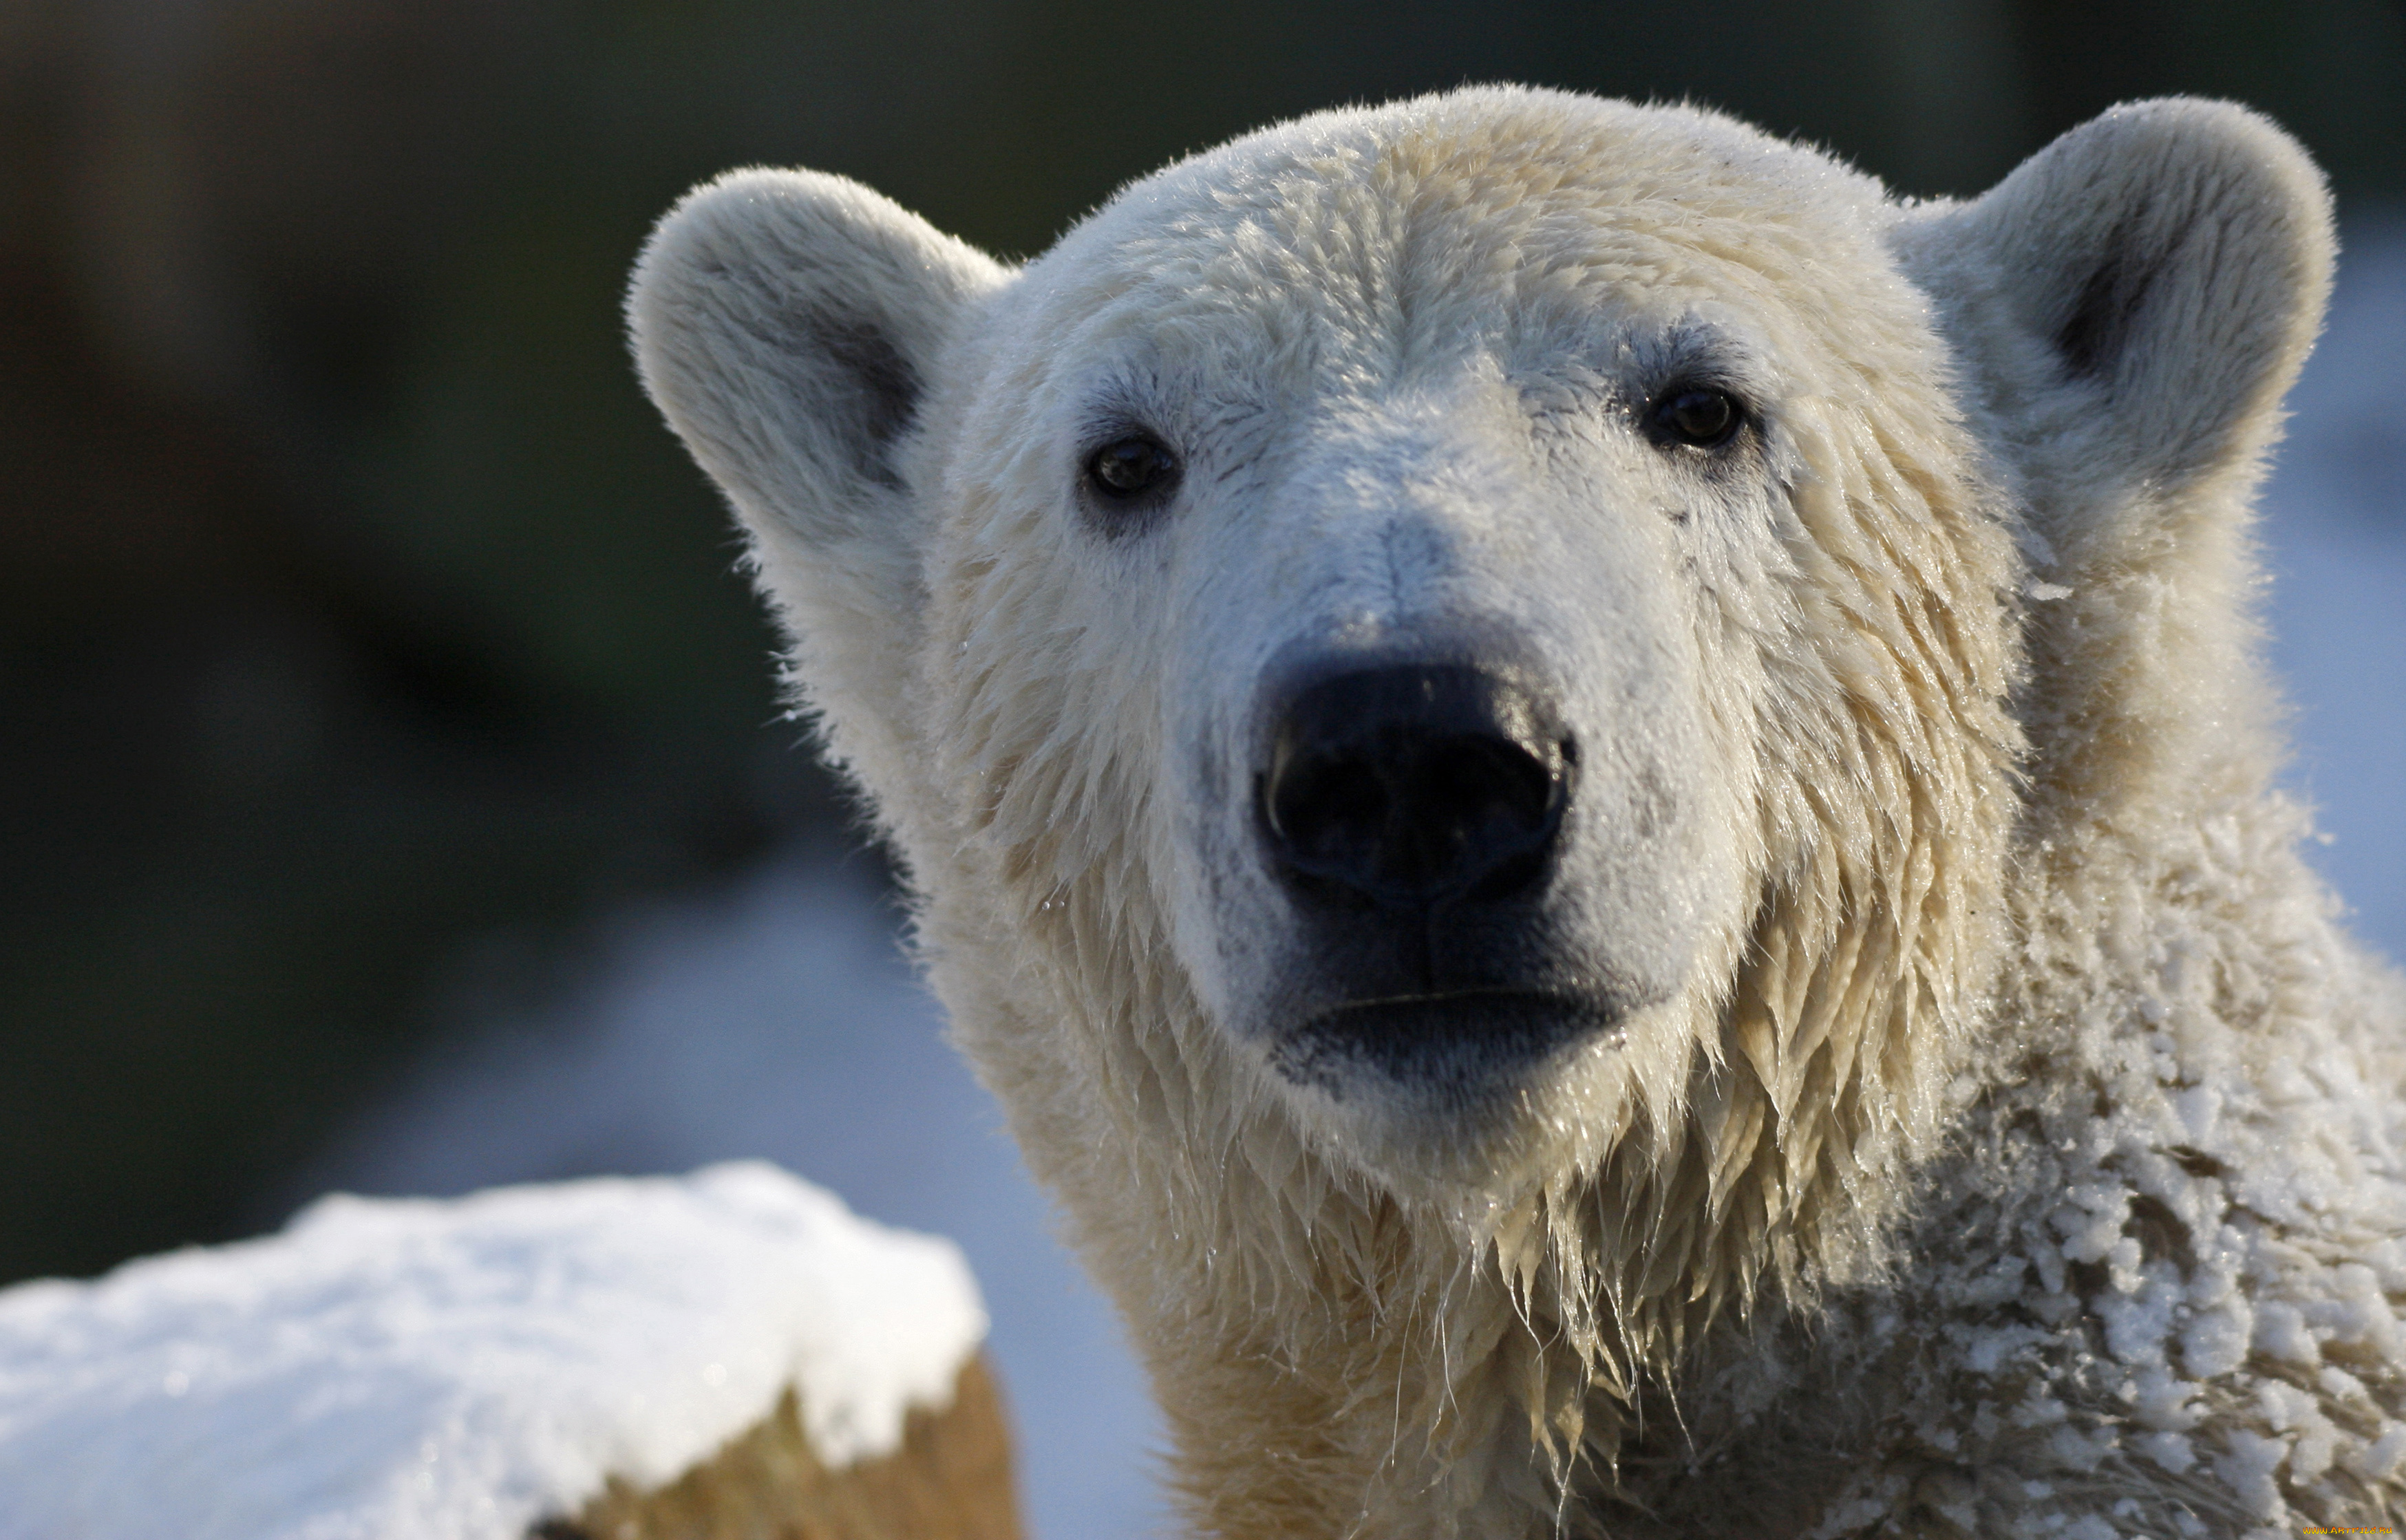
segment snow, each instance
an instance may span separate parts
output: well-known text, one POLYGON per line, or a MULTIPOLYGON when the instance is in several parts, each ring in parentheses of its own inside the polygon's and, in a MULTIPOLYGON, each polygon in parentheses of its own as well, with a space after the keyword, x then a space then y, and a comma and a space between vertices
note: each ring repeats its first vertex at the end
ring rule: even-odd
POLYGON ((604 1180, 497 1190, 453 1202, 327 1197, 267 1239, 145 1258, 89 1284, 45 1280, 0 1292, 0 1535, 11 1540, 172 1533, 192 1540, 517 1540, 537 1518, 575 1509, 613 1474, 649 1483, 670 1478, 766 1414, 794 1384, 814 1445, 832 1465, 893 1449, 909 1406, 948 1405, 958 1370, 984 1335, 986 1321, 964 1261, 951 1243, 856 1220, 838 1199, 762 1163, 719 1165, 682 1180, 604 1180))

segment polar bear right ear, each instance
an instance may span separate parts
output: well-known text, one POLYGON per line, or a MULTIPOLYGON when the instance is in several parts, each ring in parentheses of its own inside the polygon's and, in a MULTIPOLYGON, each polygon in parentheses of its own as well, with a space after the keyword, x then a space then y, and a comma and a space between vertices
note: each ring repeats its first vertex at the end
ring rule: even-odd
POLYGON ((656 228, 635 269, 627 304, 630 340, 646 389, 695 459, 726 493, 749 534, 760 581, 789 633, 797 683, 826 717, 834 753, 876 792, 887 764, 907 756, 908 725, 894 719, 924 606, 919 568, 925 509, 911 488, 905 446, 927 389, 974 301, 1007 279, 1003 266, 858 183, 826 174, 753 169, 729 173, 690 192, 656 228))
POLYGON ((2279 429, 2280 404, 2319 331, 2335 258, 2328 194, 2305 150, 2266 119, 2230 103, 2174 97, 2127 105, 2064 134, 1974 202, 1910 211, 1898 231, 1899 250, 1912 275, 1940 302, 1941 322, 1998 431, 1992 446, 2021 472, 2044 535, 2063 550, 2118 559, 2183 532, 2142 527, 2207 481, 2251 478, 2279 429))

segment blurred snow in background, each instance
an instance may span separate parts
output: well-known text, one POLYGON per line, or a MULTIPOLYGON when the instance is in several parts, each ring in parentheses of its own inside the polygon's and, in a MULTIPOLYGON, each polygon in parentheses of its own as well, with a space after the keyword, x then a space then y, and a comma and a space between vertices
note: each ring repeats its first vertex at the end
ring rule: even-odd
MULTIPOLYGON (((480 1040, 430 1063, 417 1085, 357 1131, 322 1168, 323 1184, 373 1193, 453 1194, 491 1183, 604 1172, 665 1172, 732 1157, 765 1156, 836 1191, 865 1216, 955 1237, 971 1260, 994 1321, 991 1342, 1016 1422, 1031 1531, 1038 1540, 1120 1540, 1166 1527, 1151 1481, 1158 1426, 1111 1313, 1054 1238, 1047 1202, 1029 1183, 990 1103, 942 1041, 938 1011, 900 963, 894 919, 866 882, 800 862, 771 866, 706 900, 624 917, 604 936, 584 989, 539 1018, 493 1022, 480 1040)), ((2293 401, 2294 421, 2265 503, 2275 660, 2299 703, 2296 785, 2319 806, 2331 842, 2313 853, 2352 907, 2356 933, 2395 958, 2406 952, 2406 223, 2353 231, 2332 325, 2293 401)))
POLYGON ((601 962, 577 996, 541 1019, 497 1024, 488 1038, 432 1061, 420 1083, 360 1129, 324 1172, 324 1185, 366 1193, 453 1194, 497 1182, 556 1179, 592 1172, 670 1172, 729 1158, 765 1157, 832 1190, 864 1217, 952 1237, 968 1256, 993 1321, 989 1343, 1016 1433, 1030 1533, 1039 1540, 1125 1540, 1161 1528, 1150 1481, 1154 1414, 1111 1312, 1054 1238, 1048 1204, 1026 1174, 993 1104, 942 1038, 941 1014, 901 960, 894 916, 866 880, 812 863, 771 866, 710 899, 621 918, 596 951, 601 962))
POLYGON ((2262 533, 2272 586, 2269 611, 2273 661, 2296 702, 2297 757, 2288 781, 2316 805, 2328 843, 2310 853, 2351 910, 2355 933, 2395 961, 2406 964, 2406 217, 2347 229, 2329 325, 2291 399, 2288 434, 2265 499, 2262 533))

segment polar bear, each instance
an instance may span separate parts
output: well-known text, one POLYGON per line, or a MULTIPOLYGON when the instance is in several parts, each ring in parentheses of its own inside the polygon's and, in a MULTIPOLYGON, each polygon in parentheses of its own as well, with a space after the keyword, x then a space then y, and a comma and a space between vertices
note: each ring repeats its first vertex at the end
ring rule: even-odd
POLYGON ((1137 181, 1026 266, 1002 265, 840 177, 743 170, 698 189, 659 225, 634 276, 630 327, 647 389, 740 516, 801 699, 908 866, 921 956, 972 1059, 1145 1357, 1173 1437, 1172 1483, 1197 1533, 1238 1537, 2271 1535, 2406 1513, 2405 989, 2347 939, 2296 848, 2309 820, 2272 786, 2282 731, 2255 624, 2251 498, 2325 302, 2335 248, 2321 178, 2294 142, 2242 107, 2186 99, 2126 106, 2070 133, 1975 201, 1902 201, 1844 163, 1707 112, 1484 87, 1275 126, 1137 181))

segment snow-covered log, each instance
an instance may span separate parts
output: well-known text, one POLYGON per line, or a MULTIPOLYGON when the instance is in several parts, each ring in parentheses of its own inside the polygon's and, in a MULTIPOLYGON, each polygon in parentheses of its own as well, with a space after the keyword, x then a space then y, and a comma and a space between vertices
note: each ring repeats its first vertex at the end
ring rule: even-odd
POLYGON ((515 1540, 524 1536, 796 1536, 813 1540, 1015 1540, 1017 1527, 1000 1407, 977 1350, 987 1324, 968 1270, 951 1243, 869 1224, 829 1195, 764 1164, 713 1166, 684 1180, 602 1180, 496 1190, 452 1202, 326 1198, 275 1237, 139 1260, 92 1282, 35 1281, 0 1293, 0 1540, 170 1533, 194 1540, 515 1540))

